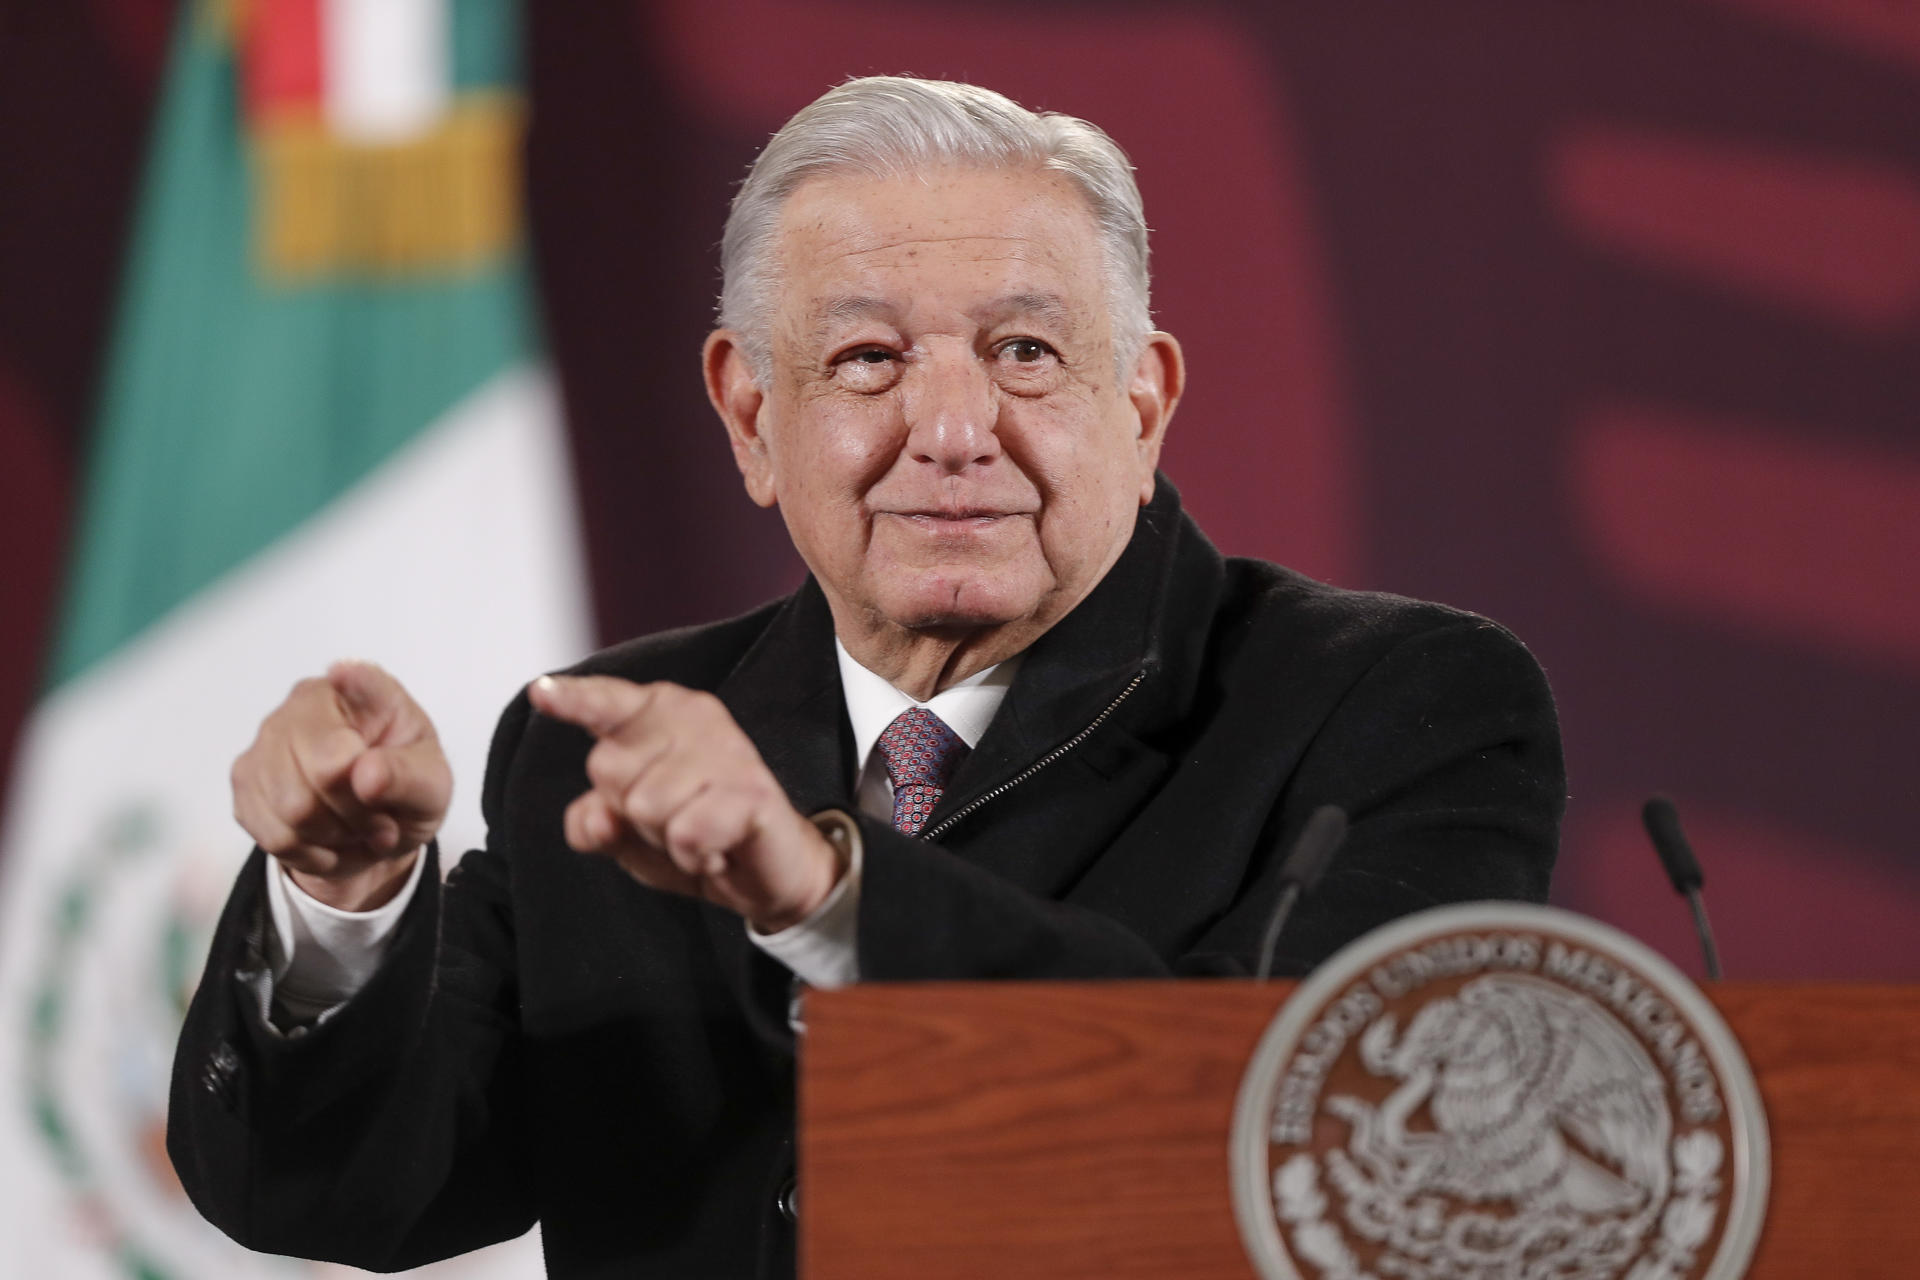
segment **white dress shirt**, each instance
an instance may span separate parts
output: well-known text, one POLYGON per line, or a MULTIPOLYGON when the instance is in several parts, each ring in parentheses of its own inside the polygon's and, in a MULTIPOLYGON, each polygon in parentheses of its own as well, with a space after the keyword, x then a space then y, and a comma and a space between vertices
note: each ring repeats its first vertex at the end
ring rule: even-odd
MULTIPOLYGON (((348 912, 329 907, 302 891, 274 858, 267 859, 268 934, 266 944, 275 1006, 285 1020, 298 1023, 324 1019, 365 985, 384 958, 396 924, 416 891, 425 857, 393 900, 370 912, 348 912)), ((1002 703, 1019 665, 1019 656, 982 671, 920 703, 855 661, 836 638, 835 647, 855 749, 854 793, 859 810, 884 822, 892 822, 893 788, 875 744, 888 725, 904 711, 917 706, 932 710, 970 748, 977 745, 1002 703)), ((858 848, 854 860, 826 900, 807 919, 772 935, 746 929, 753 942, 814 988, 830 989, 858 981, 857 922, 861 869, 858 848)))

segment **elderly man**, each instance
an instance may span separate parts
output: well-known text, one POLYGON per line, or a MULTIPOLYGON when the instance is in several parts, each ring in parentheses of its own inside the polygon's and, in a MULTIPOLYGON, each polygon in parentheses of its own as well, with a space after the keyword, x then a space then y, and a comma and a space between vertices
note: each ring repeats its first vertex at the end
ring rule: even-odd
POLYGON ((812 576, 793 596, 738 619, 624 643, 530 686, 500 721, 483 793, 491 836, 441 886, 430 841, 448 802, 449 773, 424 713, 378 668, 348 663, 297 687, 234 767, 236 816, 259 845, 229 904, 176 1063, 170 1147, 188 1190, 208 1217, 250 1246, 383 1268, 411 1265, 513 1235, 541 1219, 551 1275, 739 1276, 792 1270, 794 990, 864 980, 1132 977, 1247 973, 1273 899, 1279 855, 1316 805, 1338 803, 1352 816, 1349 844, 1286 938, 1282 961, 1297 972, 1384 919, 1449 899, 1545 895, 1564 788, 1551 696, 1526 650, 1489 621, 1433 605, 1333 589, 1269 564, 1220 557, 1155 468, 1185 378, 1180 346, 1148 323, 1146 227, 1125 156, 1096 128, 960 84, 874 78, 845 83, 802 111, 768 145, 736 199, 725 236, 722 320, 704 350, 705 380, 752 500, 779 508, 812 576))

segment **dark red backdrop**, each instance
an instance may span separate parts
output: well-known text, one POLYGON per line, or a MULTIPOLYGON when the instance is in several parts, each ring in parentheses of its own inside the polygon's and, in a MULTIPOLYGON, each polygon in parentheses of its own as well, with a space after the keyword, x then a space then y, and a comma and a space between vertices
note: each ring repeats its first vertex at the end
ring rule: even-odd
MULTIPOLYGON (((1742 976, 1920 976, 1920 867, 1913 845, 1920 663, 1920 9, 1869 0, 1651 0, 1156 4, 633 0, 531 6, 531 209, 549 331, 569 404, 602 632, 607 638, 734 611, 788 587, 798 568, 775 522, 744 502, 698 388, 694 360, 715 288, 714 245, 731 184, 771 127, 846 74, 899 70, 967 78, 1102 122, 1135 155, 1156 235, 1156 309, 1188 347, 1194 379, 1166 465, 1217 542, 1347 583, 1436 597, 1500 617, 1541 655, 1561 700, 1574 794, 1557 898, 1625 926, 1693 964, 1684 924, 1635 828, 1638 802, 1654 788, 1675 794, 1707 862, 1728 965, 1742 976)), ((0 730, 9 744, 34 684, 171 2, 0 3, 0 539, 0 730)))

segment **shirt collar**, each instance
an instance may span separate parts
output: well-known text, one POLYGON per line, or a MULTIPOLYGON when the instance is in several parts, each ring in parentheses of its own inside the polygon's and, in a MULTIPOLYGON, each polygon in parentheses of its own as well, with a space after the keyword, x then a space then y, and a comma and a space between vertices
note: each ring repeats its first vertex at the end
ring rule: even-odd
POLYGON ((882 732, 903 712, 915 706, 926 707, 947 724, 969 748, 976 746, 999 709, 1020 665, 1020 654, 985 669, 921 702, 907 696, 880 676, 857 663, 836 637, 834 643, 854 744, 854 760, 856 776, 864 766, 882 732))

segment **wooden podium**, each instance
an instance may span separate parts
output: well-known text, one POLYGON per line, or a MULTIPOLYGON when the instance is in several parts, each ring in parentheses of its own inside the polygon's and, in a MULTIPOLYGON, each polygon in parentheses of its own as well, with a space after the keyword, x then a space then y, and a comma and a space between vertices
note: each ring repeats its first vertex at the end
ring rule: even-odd
MULTIPOLYGON (((1293 985, 1224 980, 1147 983, 866 985, 808 995, 800 1090, 800 1273, 804 1280, 1072 1280, 1076 1279, 1255 1280, 1230 1207, 1228 1148, 1234 1099, 1256 1044, 1293 985)), ((1765 1101, 1772 1138, 1772 1187, 1761 1242, 1748 1275, 1765 1280, 1920 1276, 1920 987, 1729 982, 1705 989, 1743 1045, 1765 1101)))

